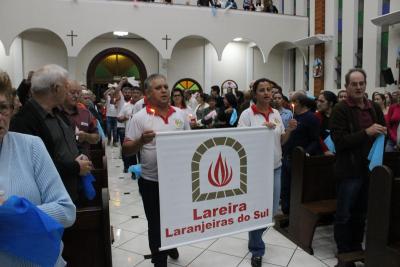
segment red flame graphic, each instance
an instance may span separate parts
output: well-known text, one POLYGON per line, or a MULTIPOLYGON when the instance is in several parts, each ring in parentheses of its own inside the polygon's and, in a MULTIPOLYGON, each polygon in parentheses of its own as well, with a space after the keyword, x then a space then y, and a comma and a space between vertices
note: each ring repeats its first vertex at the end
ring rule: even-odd
POLYGON ((232 179, 232 167, 230 167, 230 172, 229 172, 227 163, 226 162, 226 157, 224 162, 222 159, 221 153, 220 152, 214 170, 214 175, 212 175, 212 167, 213 163, 210 165, 208 173, 208 179, 211 185, 215 186, 216 187, 222 187, 228 184, 229 184, 232 179))

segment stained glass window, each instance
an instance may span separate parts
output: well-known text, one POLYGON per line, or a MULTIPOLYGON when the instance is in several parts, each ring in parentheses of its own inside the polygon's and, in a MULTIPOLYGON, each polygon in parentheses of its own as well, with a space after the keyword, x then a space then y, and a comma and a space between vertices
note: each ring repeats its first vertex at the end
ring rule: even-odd
POLYGON ((196 80, 189 78, 184 78, 175 83, 175 84, 173 88, 178 88, 184 90, 198 91, 201 90, 202 92, 202 89, 200 85, 196 80))
POLYGON ((223 82, 221 86, 222 90, 222 94, 224 95, 228 92, 234 92, 238 87, 237 83, 233 80, 227 80, 223 82))

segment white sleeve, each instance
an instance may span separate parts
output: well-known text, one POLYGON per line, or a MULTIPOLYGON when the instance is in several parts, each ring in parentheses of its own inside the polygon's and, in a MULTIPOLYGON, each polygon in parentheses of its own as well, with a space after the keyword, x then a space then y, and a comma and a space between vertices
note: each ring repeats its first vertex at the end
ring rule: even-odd
POLYGON ((247 109, 243 111, 240 117, 238 122, 238 126, 236 127, 250 127, 251 125, 250 114, 248 109, 247 109))
POLYGON ((125 138, 129 139, 130 140, 135 140, 141 137, 141 136, 143 132, 143 125, 141 125, 140 121, 140 117, 136 116, 139 114, 135 114, 131 119, 129 122, 129 129, 127 129, 125 138))

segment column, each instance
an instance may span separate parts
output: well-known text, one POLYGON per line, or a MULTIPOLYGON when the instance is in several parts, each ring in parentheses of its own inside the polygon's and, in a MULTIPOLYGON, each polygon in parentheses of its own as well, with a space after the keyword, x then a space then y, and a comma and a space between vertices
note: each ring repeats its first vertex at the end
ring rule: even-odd
POLYGON ((69 78, 73 80, 75 80, 77 75, 77 57, 72 57, 68 56, 67 65, 68 70, 69 74, 69 78))
POLYGON ((304 74, 305 68, 304 63, 304 58, 300 50, 300 49, 297 48, 295 51, 295 88, 293 89, 299 90, 303 89, 305 90, 306 89, 305 84, 305 72, 304 74))
POLYGON ((325 2, 325 34, 334 36, 333 40, 329 42, 325 43, 325 61, 324 68, 325 66, 324 74, 325 78, 324 85, 325 90, 334 91, 337 87, 335 80, 337 79, 337 73, 335 69, 338 66, 335 57, 337 56, 338 30, 338 6, 339 0, 329 0, 325 2))
POLYGON ((203 91, 208 94, 212 93, 211 92, 211 86, 214 85, 213 82, 213 55, 216 59, 217 58, 215 48, 207 41, 205 41, 204 48, 204 76, 203 91))
MULTIPOLYGON (((308 81, 309 90, 311 94, 314 94, 314 83, 313 72, 314 52, 314 46, 310 46, 308 49, 308 77, 309 83, 308 81)), ((311 36, 315 35, 315 0, 310 0, 310 6, 309 29, 309 35, 311 36)))
POLYGON ((289 15, 294 15, 294 1, 292 0, 288 1, 285 1, 284 4, 284 12, 282 13, 289 15))
POLYGON ((246 49, 246 87, 240 89, 244 90, 248 89, 248 86, 253 79, 254 75, 254 46, 250 44, 249 44, 246 49))
POLYGON ((299 16, 307 16, 307 0, 296 0, 296 15, 299 16))
MULTIPOLYGON (((400 24, 394 24, 396 25, 389 26, 389 34, 388 55, 388 67, 390 67, 391 68, 393 73, 394 79, 398 81, 398 85, 396 87, 400 86, 399 85, 400 75, 400 69, 396 67, 396 60, 398 56, 398 51, 400 48, 400 24)), ((395 11, 400 10, 400 1, 391 1, 390 4, 390 12, 394 12, 395 11)))
POLYGON ((380 53, 381 49, 380 45, 381 39, 381 28, 375 25, 370 20, 382 14, 382 0, 376 0, 374 1, 365 1, 369 4, 364 4, 363 39, 363 68, 367 74, 367 87, 372 93, 380 84, 380 53))
POLYGON ((158 73, 165 76, 167 78, 168 78, 168 74, 167 76, 168 70, 168 60, 163 58, 159 53, 158 60, 159 58, 159 68, 158 73))
MULTIPOLYGON (((345 75, 349 69, 353 68, 356 64, 356 59, 355 55, 357 51, 357 46, 358 24, 358 0, 344 0, 343 3, 343 15, 342 48, 342 78, 341 76, 342 83, 342 87, 344 87, 345 81, 345 75)), ((368 0, 368 5, 370 4, 368 0)))

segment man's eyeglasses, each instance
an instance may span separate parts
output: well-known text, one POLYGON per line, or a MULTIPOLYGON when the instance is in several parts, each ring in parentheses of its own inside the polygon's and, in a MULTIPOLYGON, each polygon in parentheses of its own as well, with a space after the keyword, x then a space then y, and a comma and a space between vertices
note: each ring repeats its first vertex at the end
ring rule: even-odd
POLYGON ((9 115, 9 114, 13 108, 13 106, 5 103, 0 103, 0 114, 5 115, 5 116, 8 115, 9 115))
POLYGON ((173 95, 173 97, 182 97, 182 95, 178 94, 177 95, 173 95))

